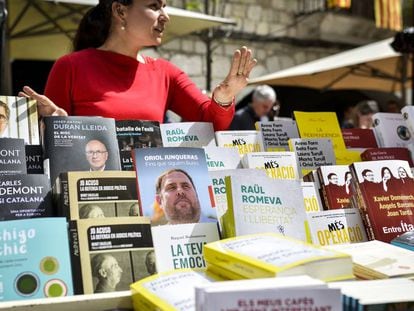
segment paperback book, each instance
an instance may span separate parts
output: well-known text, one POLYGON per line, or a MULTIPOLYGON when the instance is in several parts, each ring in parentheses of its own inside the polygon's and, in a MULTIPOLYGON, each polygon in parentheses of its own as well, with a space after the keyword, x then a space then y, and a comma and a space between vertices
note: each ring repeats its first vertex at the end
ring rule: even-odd
POLYGON ((404 147, 385 147, 383 148, 370 148, 361 153, 361 160, 364 161, 390 160, 403 160, 408 161, 410 167, 414 167, 413 160, 412 162, 412 157, 408 149, 404 147))
POLYGON ((365 230, 358 208, 348 208, 346 209, 334 210, 315 212, 308 214, 308 220, 313 244, 324 246, 327 245, 344 244, 364 242, 367 241, 365 230))
POLYGON ((22 300, 39 298, 68 296, 73 295, 73 290, 68 241, 67 225, 64 218, 39 218, 37 219, 26 219, 7 221, 2 222, 0 232, 1 239, 0 256, 0 302, 14 300, 22 300), (53 237, 50 236, 52 231, 53 237))
POLYGON ((130 284, 153 273, 155 262, 151 261, 150 268, 146 264, 146 257, 151 255, 153 248, 150 221, 145 217, 118 217, 120 218, 82 219, 69 222, 69 234, 73 281, 75 294, 89 294, 128 290, 130 284))
POLYGON ((43 161, 43 153, 42 146, 40 145, 25 145, 26 161, 26 165, 27 173, 30 174, 44 174, 43 161))
POLYGON ((115 170, 121 170, 120 161, 119 150, 116 138, 115 123, 114 119, 98 117, 76 117, 72 116, 64 117, 50 116, 43 119, 45 125, 43 136, 44 160, 44 168, 46 173, 50 178, 52 186, 60 173, 70 171, 92 171, 115 170))
POLYGON ((195 224, 185 224, 158 226, 152 227, 152 236, 153 238, 157 272, 165 272, 169 270, 189 268, 194 269, 207 267, 203 255, 203 246, 207 243, 219 240, 218 226, 214 223, 197 223, 195 224))
POLYGON ((331 139, 333 148, 335 151, 344 149, 346 148, 341 129, 338 120, 337 116, 335 112, 308 112, 294 111, 294 115, 297 125, 300 137, 300 138, 305 139, 331 139))
POLYGON ((252 176, 248 179, 243 179, 231 176, 226 176, 225 178, 228 208, 223 217, 224 230, 226 238, 250 234, 268 232, 275 232, 304 241, 306 241, 306 231, 307 221, 301 185, 301 181, 271 179, 267 177, 252 176))
POLYGON ((82 171, 78 172, 71 172, 61 173, 53 188, 55 200, 57 201, 57 214, 71 220, 91 218, 137 216, 141 215, 136 187, 136 177, 135 172, 123 171, 105 171, 89 172, 82 171))
POLYGON ((405 146, 413 141, 413 137, 409 130, 402 114, 398 113, 394 113, 378 112, 373 115, 373 122, 374 126, 373 128, 379 147, 407 147, 405 146))
POLYGON ((351 204, 350 199, 353 192, 351 187, 352 175, 347 165, 330 165, 326 166, 320 166, 317 170, 318 174, 321 184, 321 188, 325 205, 329 209, 338 209, 350 207, 351 204))
POLYGON ((134 283, 130 286, 132 294, 133 305, 135 310, 152 310, 175 311, 184 311, 195 310, 195 287, 202 284, 214 282, 220 279, 206 273, 204 269, 192 270, 194 269, 179 269, 154 275, 134 283))
POLYGON ((273 121, 260 121, 256 123, 256 129, 261 132, 262 137, 263 141, 263 145, 264 151, 289 151, 288 140, 291 138, 299 138, 299 135, 296 123, 293 119, 278 119, 273 121))
POLYGON ((301 177, 300 173, 298 169, 298 161, 295 152, 282 151, 280 152, 254 152, 246 153, 242 158, 242 163, 245 168, 251 168, 264 170, 270 178, 278 179, 282 179, 299 180, 301 177))
POLYGON ((341 129, 346 148, 355 148, 359 149, 364 148, 378 148, 378 146, 375 135, 372 129, 354 128, 345 128, 341 129))
POLYGON ((0 221, 7 220, 14 220, 27 218, 48 217, 55 215, 52 203, 51 190, 50 183, 46 175, 35 175, 17 174, 15 175, 0 175, 0 221))
POLYGON ((222 147, 237 147, 240 156, 249 152, 257 152, 264 151, 262 140, 261 132, 253 130, 242 130, 238 131, 234 130, 230 131, 216 131, 215 135, 217 146, 222 147))
POLYGON ((207 164, 209 172, 210 171, 233 169, 241 168, 241 163, 240 156, 236 147, 218 147, 214 146, 212 147, 206 147, 204 148, 206 156, 207 164))
POLYGON ((394 245, 408 249, 414 251, 414 229, 413 231, 409 231, 402 234, 393 239, 390 243, 394 245))
POLYGON ((0 175, 7 174, 27 174, 26 159, 24 141, 23 139, 5 138, 0 138, 0 175))
POLYGON ((168 148, 155 148, 135 149, 134 151, 139 197, 139 201, 143 215, 151 217, 151 221, 153 225, 205 222, 217 222, 215 208, 212 208, 212 196, 205 153, 203 148, 180 147, 170 147, 168 148))
POLYGON ((301 185, 304 201, 305 211, 309 213, 314 212, 322 211, 323 209, 323 205, 322 205, 320 197, 319 192, 315 183, 315 182, 308 181, 304 181, 300 183, 302 184, 301 185))
POLYGON ((216 146, 213 124, 210 122, 180 122, 178 123, 164 123, 160 125, 161 134, 164 147, 199 147, 216 146))
POLYGON ((2 122, 0 125, 0 137, 16 138, 20 138, 24 140, 25 144, 40 144, 39 133, 39 128, 37 107, 37 103, 35 100, 31 100, 24 97, 4 96, 0 96, 0 114, 8 122, 2 122))
POLYGON ((353 184, 355 191, 355 200, 353 201, 360 210, 363 221, 365 226, 368 239, 373 241, 374 239, 390 243, 392 239, 405 232, 414 230, 414 216, 413 212, 414 204, 414 180, 409 166, 407 161, 397 160, 378 161, 357 162, 349 166, 353 175, 353 184))
POLYGON ((116 134, 119 150, 122 170, 134 171, 134 167, 132 157, 132 150, 136 148, 163 147, 160 129, 160 125, 158 121, 138 120, 115 120, 116 130, 116 134))
POLYGON ((204 255, 208 265, 211 263, 224 270, 230 270, 246 278, 261 278, 283 276, 289 276, 306 274, 312 277, 326 281, 335 281, 349 279, 353 279, 352 266, 352 259, 350 255, 331 250, 326 249, 275 233, 263 233, 248 235, 226 239, 206 244, 204 248, 204 255))

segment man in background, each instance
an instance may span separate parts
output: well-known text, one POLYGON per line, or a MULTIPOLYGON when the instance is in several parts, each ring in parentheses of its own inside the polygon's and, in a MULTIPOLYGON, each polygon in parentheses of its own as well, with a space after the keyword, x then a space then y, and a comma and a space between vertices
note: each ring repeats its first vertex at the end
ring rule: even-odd
POLYGON ((236 112, 229 128, 231 130, 255 130, 255 123, 268 115, 272 110, 279 111, 279 105, 276 101, 276 94, 273 88, 267 85, 258 85, 254 90, 252 96, 252 101, 250 104, 236 112))

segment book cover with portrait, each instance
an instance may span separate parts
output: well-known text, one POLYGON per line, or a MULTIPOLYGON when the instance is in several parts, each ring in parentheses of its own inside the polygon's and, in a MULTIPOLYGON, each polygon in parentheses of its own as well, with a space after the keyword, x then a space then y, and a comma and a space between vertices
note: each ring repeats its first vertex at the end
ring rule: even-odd
POLYGON ((120 153, 120 157, 122 170, 130 171, 134 170, 132 155, 132 150, 136 148, 141 148, 162 147, 163 145, 160 129, 160 125, 158 121, 140 120, 115 120, 116 128, 116 134, 120 153))
POLYGON ((0 302, 7 301, 69 296, 73 295, 73 291, 67 227, 66 220, 62 218, 45 218, 14 220, 2 222, 0 230, 0 302))
POLYGON ((57 214, 71 220, 92 218, 140 216, 140 207, 139 209, 135 172, 127 171, 99 171, 95 172, 85 171, 80 171, 76 172, 71 172, 61 173, 53 188, 53 194, 55 202, 57 202, 57 214))
POLYGON ((216 146, 214 130, 212 122, 178 122, 176 123, 164 123, 160 125, 161 133, 164 147, 205 147, 216 146))
POLYGON ((51 185, 53 184, 60 173, 70 171, 92 171, 115 170, 121 170, 119 151, 116 135, 115 124, 115 120, 111 118, 94 117, 54 116, 44 117, 44 129, 42 133, 42 140, 44 151, 44 169, 46 174, 50 177, 51 185))
POLYGON ((142 211, 142 215, 150 217, 153 225, 206 222, 214 222, 217 220, 215 211, 212 207, 212 200, 210 182, 204 149, 202 148, 180 147, 171 147, 167 148, 156 148, 134 149, 134 161, 136 170, 138 187, 139 199, 142 211))
POLYGON ((28 99, 24 97, 6 96, 0 96, 0 137, 19 138, 23 139, 26 144, 40 144, 38 115, 37 108, 37 102, 34 100, 28 99))
POLYGON ((49 180, 46 175, 36 175, 16 174, 14 175, 0 175, 0 220, 11 220, 27 218, 47 217, 54 216, 55 214, 52 202, 51 188, 49 180))
POLYGON ((324 206, 328 209, 334 209, 349 208, 351 204, 350 200, 353 193, 351 184, 352 180, 352 175, 349 169, 349 165, 323 165, 318 168, 317 171, 321 186, 322 197, 324 201, 324 206))
POLYGON ((0 175, 5 174, 27 174, 26 159, 26 155, 24 141, 23 139, 9 138, 0 138, 0 175))
POLYGON ((117 291, 124 291, 129 289, 129 285, 156 272, 155 267, 155 262, 147 263, 146 257, 153 253, 153 244, 149 217, 121 217, 116 218, 84 219, 69 221, 69 230, 70 252, 71 257, 73 281, 75 294, 107 293, 117 291))
POLYGON ((396 237, 408 231, 414 230, 414 181, 413 176, 407 161, 399 160, 384 160, 380 161, 370 161, 353 163, 350 167, 351 172, 353 176, 354 198, 353 202, 360 210, 362 219, 366 229, 367 236, 369 240, 380 240, 388 243, 396 237))

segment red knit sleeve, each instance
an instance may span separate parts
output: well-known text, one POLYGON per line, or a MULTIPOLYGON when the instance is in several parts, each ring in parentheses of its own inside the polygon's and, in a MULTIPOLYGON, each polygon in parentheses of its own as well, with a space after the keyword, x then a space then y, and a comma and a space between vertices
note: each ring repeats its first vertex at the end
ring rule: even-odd
POLYGON ((228 108, 224 108, 220 106, 207 96, 201 92, 198 88, 182 70, 171 64, 166 62, 166 65, 171 81, 168 97, 168 109, 170 109, 182 117, 186 121, 197 121, 212 122, 215 130, 226 130, 229 126, 232 120, 235 110, 234 105, 232 105, 228 108))
POLYGON ((71 93, 72 75, 71 64, 69 56, 64 56, 57 60, 53 66, 49 74, 47 82, 45 89, 45 95, 50 99, 57 105, 65 110, 69 115, 73 115, 72 106, 71 93))

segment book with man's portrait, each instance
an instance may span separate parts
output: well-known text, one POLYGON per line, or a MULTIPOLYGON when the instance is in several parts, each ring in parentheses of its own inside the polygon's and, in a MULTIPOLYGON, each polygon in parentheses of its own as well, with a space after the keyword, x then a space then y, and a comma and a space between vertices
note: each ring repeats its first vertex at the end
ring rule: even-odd
POLYGON ((37 108, 37 101, 23 97, 7 96, 0 96, 0 137, 17 138, 24 139, 25 144, 40 144, 38 115, 37 108))
POLYGON ((147 259, 153 252, 153 244, 149 217, 120 217, 118 218, 101 218, 73 220, 69 222, 69 235, 71 262, 74 288, 74 294, 88 294, 129 290, 129 285, 156 272, 155 261, 147 259))
POLYGON ((60 173, 70 171, 96 171, 121 170, 119 150, 116 137, 115 120, 111 118, 95 117, 54 116, 50 116, 43 119, 42 143, 44 151, 44 169, 46 174, 50 177, 51 185, 53 184, 60 173))

